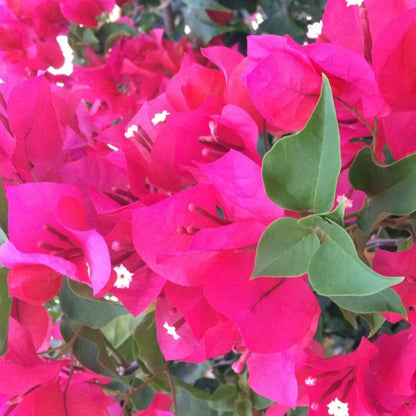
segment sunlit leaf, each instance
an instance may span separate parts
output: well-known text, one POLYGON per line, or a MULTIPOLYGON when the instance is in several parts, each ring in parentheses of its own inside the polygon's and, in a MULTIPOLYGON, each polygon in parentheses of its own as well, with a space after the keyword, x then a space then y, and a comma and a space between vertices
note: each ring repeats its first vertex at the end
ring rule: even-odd
POLYGON ((285 137, 277 142, 274 146, 265 156, 263 162, 263 177, 267 194, 275 203, 283 208, 298 211, 309 211, 321 213, 331 210, 333 204, 338 177, 341 165, 340 152, 340 143, 338 125, 329 81, 323 76, 321 96, 309 120, 303 130, 298 133, 285 137))
POLYGON ((319 239, 312 229, 308 229, 299 225, 295 218, 285 217, 276 220, 267 227, 260 239, 257 250, 255 267, 252 277, 265 276, 278 276, 282 277, 299 276, 306 273, 308 269, 309 262, 312 256, 320 246, 319 239))
POLYGON ((312 258, 309 265, 309 280, 314 289, 321 295, 330 296, 359 296, 370 295, 381 291, 402 281, 404 277, 385 277, 377 273, 365 265, 357 256, 354 244, 346 231, 334 222, 325 218, 320 219, 316 219, 317 225, 322 233, 323 242, 312 258))

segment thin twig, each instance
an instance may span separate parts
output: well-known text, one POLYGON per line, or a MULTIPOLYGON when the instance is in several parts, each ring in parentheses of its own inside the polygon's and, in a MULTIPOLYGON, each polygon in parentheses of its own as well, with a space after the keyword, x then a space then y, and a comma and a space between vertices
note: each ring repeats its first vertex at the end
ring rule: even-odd
POLYGON ((163 368, 154 374, 139 386, 130 392, 125 394, 124 397, 124 402, 119 414, 119 416, 122 416, 125 409, 128 403, 130 398, 149 384, 154 380, 164 373, 167 370, 169 363, 168 361, 163 367, 163 368))
POLYGON ((168 368, 166 368, 166 372, 168 379, 172 396, 173 402, 173 411, 174 415, 177 415, 177 405, 175 388, 174 384, 173 379, 168 368))

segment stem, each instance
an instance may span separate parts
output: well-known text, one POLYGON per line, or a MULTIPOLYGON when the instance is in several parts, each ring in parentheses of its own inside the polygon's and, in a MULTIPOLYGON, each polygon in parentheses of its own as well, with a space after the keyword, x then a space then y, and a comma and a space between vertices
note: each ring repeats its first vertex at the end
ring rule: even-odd
POLYGON ((126 360, 122 357, 118 350, 109 342, 105 336, 103 338, 106 346, 111 352, 116 359, 118 363, 119 364, 124 366, 126 364, 126 360))
POLYGON ((377 144, 378 125, 378 121, 376 117, 374 117, 374 129, 372 147, 373 154, 374 158, 376 158, 377 144))
POLYGON ((382 247, 386 247, 397 246, 398 240, 399 239, 392 238, 390 239, 373 239, 369 240, 366 244, 366 249, 370 249, 382 247))
POLYGON ((123 416, 123 412, 127 405, 130 398, 135 394, 152 382, 154 380, 164 373, 167 370, 169 363, 168 361, 163 367, 163 368, 154 374, 139 386, 130 392, 124 395, 124 402, 119 414, 119 416, 123 416))
POLYGON ((377 126, 373 129, 371 126, 357 110, 342 99, 338 97, 334 97, 335 100, 337 100, 345 106, 363 123, 368 129, 371 132, 373 140, 373 144, 376 140, 377 130, 377 126))
POLYGON ((177 405, 175 388, 174 384, 173 379, 168 368, 166 368, 166 372, 168 379, 171 392, 173 401, 173 412, 176 416, 177 414, 177 405))
POLYGON ((62 349, 61 353, 57 355, 58 356, 54 359, 60 359, 65 353, 69 348, 71 351, 71 357, 72 355, 72 349, 73 345, 80 334, 84 326, 85 325, 80 325, 70 340, 65 344, 58 348, 58 349, 62 349))
POLYGON ((64 408, 66 416, 70 416, 69 413, 67 405, 67 392, 72 378, 74 373, 74 365, 72 351, 72 345, 71 348, 71 360, 70 371, 63 393, 64 408))

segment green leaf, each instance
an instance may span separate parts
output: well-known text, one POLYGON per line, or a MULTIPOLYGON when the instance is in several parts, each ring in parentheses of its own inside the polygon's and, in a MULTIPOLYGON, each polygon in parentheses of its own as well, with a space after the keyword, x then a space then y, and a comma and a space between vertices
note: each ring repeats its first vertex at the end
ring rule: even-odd
POLYGON ((242 9, 246 9, 248 13, 252 14, 256 12, 258 5, 263 2, 260 0, 221 0, 221 4, 228 8, 228 9, 236 11, 242 9))
POLYGON ((66 342, 68 342, 75 337, 75 341, 73 343, 73 352, 78 361, 87 368, 99 374, 113 378, 119 378, 116 371, 116 366, 117 364, 107 350, 107 343, 104 336, 100 330, 91 328, 81 325, 77 322, 70 319, 66 316, 63 316, 61 321, 60 328, 63 337, 66 342))
POLYGON ((377 273, 365 265, 357 256, 354 244, 346 231, 334 222, 325 218, 316 218, 317 225, 324 241, 312 258, 309 265, 309 280, 314 289, 320 294, 326 296, 362 296, 374 294, 403 281, 404 277, 385 277, 377 273))
POLYGON ((154 311, 145 315, 142 320, 136 328, 134 335, 136 344, 136 350, 135 352, 137 361, 145 365, 149 374, 153 374, 162 369, 165 364, 165 361, 161 352, 156 336, 156 329, 154 311))
POLYGON ((406 215, 416 210, 416 154, 411 155, 400 160, 390 165, 384 166, 374 160, 370 147, 364 147, 357 155, 349 171, 349 179, 354 188, 363 191, 368 195, 367 203, 357 219, 357 225, 364 231, 369 233, 374 223, 382 214, 386 213, 396 215, 406 215))
POLYGON ((11 297, 9 296, 8 289, 7 279, 8 269, 0 268, 0 356, 4 355, 7 350, 8 334, 9 322, 9 318, 11 306, 11 297))
POLYGON ((252 416, 253 412, 253 405, 251 401, 247 395, 243 393, 240 393, 240 394, 236 401, 235 406, 236 414, 239 416, 252 416))
POLYGON ((381 327, 385 321, 385 318, 379 313, 372 313, 370 314, 361 314, 362 318, 369 324, 370 328, 370 332, 368 336, 369 337, 371 337, 375 335, 375 334, 381 327))
POLYGON ((114 319, 101 328, 102 332, 110 343, 116 348, 120 347, 129 337, 133 335, 137 326, 143 319, 142 315, 135 317, 133 315, 127 314, 128 315, 123 315, 114 319))
POLYGON ((267 17, 260 25, 260 26, 256 32, 261 33, 284 35, 288 34, 293 38, 301 37, 305 39, 305 28, 299 26, 298 22, 293 19, 293 15, 289 11, 288 7, 291 2, 287 1, 265 0, 261 0, 261 7, 264 11, 264 13, 267 17))
POLYGON ((59 298, 62 312, 70 318, 78 322, 93 328, 100 328, 119 316, 129 313, 123 306, 110 302, 98 299, 93 297, 91 289, 87 286, 73 281, 70 282, 71 288, 68 283, 69 279, 64 278, 62 288, 59 294, 59 298))
POLYGON ((219 35, 232 31, 234 29, 230 26, 219 25, 212 21, 205 11, 204 9, 194 8, 186 8, 185 15, 185 19, 191 30, 192 37, 197 38, 204 45, 208 44, 211 40, 213 38, 219 35))
POLYGON ((235 385, 220 385, 209 398, 208 401, 209 406, 214 409, 222 412, 227 411, 233 411, 235 408, 235 402, 237 398, 238 394, 237 389, 235 385))
POLYGON ((274 402, 267 398, 258 394, 253 391, 250 392, 250 393, 253 404, 254 409, 258 410, 261 409, 265 409, 273 405, 274 402))
POLYGON ((400 297, 393 289, 388 288, 379 292, 365 296, 331 296, 331 299, 339 306, 352 312, 366 314, 366 313, 385 312, 394 312, 399 314, 406 318, 407 318, 407 314, 400 297))
POLYGON ((310 211, 319 213, 329 211, 332 207, 335 195, 336 187, 341 165, 340 152, 340 141, 337 120, 330 85, 324 74, 321 95, 317 104, 309 120, 303 130, 298 133, 285 137, 277 142, 271 150, 264 156, 262 173, 267 194, 276 204, 283 208, 298 211, 310 211))
POLYGON ((110 22, 102 25, 99 29, 95 34, 95 37, 98 39, 100 47, 99 48, 100 53, 106 53, 111 47, 114 42, 119 38, 123 36, 133 37, 133 38, 137 36, 137 33, 135 29, 129 25, 125 23, 110 22))
POLYGON ((333 222, 343 227, 344 225, 345 202, 341 200, 341 202, 336 208, 336 209, 331 212, 324 213, 320 214, 315 214, 309 215, 298 220, 297 219, 298 224, 304 227, 308 228, 317 226, 322 220, 328 220, 333 222))
POLYGON ((204 9, 220 11, 231 11, 228 8, 213 0, 182 0, 190 7, 200 9, 204 9))
POLYGON ((199 399, 198 400, 197 395, 191 393, 192 386, 189 386, 189 388, 184 388, 184 383, 180 383, 177 381, 181 379, 174 378, 174 382, 177 392, 176 397, 177 399, 178 415, 195 415, 214 416, 218 416, 218 413, 210 407, 206 397, 199 399))
POLYGON ((312 256, 320 246, 319 239, 312 229, 305 228, 298 224, 297 218, 285 217, 278 219, 268 226, 261 237, 257 249, 255 266, 252 277, 267 276, 294 277, 307 273, 309 262, 312 256))
POLYGON ((298 407, 295 409, 289 409, 289 410, 286 415, 287 416, 307 416, 308 412, 309 412, 309 408, 305 407, 298 407))

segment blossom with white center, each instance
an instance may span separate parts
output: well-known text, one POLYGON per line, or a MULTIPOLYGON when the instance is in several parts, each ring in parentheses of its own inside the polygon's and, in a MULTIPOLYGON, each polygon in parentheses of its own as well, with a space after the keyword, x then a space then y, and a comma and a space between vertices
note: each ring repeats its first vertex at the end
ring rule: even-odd
POLYGON ((114 284, 115 287, 120 289, 125 288, 129 288, 131 281, 132 283, 133 277, 133 273, 131 273, 123 264, 119 264, 121 265, 114 267, 114 271, 115 271, 117 275, 117 279, 115 283, 114 284))
POLYGON ((307 377, 305 380, 305 385, 310 386, 314 386, 316 383, 316 379, 311 377, 307 377))
POLYGON ((334 399, 334 400, 327 405, 328 409, 328 414, 334 416, 349 416, 348 403, 345 403, 341 401, 337 398, 334 399))
POLYGON ((167 117, 170 113, 168 111, 164 110, 160 113, 156 113, 152 119, 152 124, 155 126, 161 122, 165 122, 167 117))
POLYGON ((307 25, 308 30, 306 34, 306 36, 310 39, 317 39, 322 32, 323 23, 322 20, 321 21, 310 24, 307 25))
POLYGON ((163 326, 166 330, 169 335, 170 335, 175 339, 173 340, 177 340, 181 338, 180 335, 177 334, 176 329, 174 326, 171 326, 167 323, 169 322, 165 322, 163 326))
POLYGON ((353 5, 361 6, 364 0, 346 0, 347 4, 347 7, 353 5))
POLYGON ((124 135, 126 139, 127 138, 131 138, 135 136, 135 132, 136 134, 138 131, 138 126, 136 125, 130 125, 124 135))
POLYGON ((345 208, 352 208, 353 206, 353 201, 350 199, 344 194, 340 195, 338 195, 336 199, 336 201, 339 205, 343 200, 345 203, 345 208))

